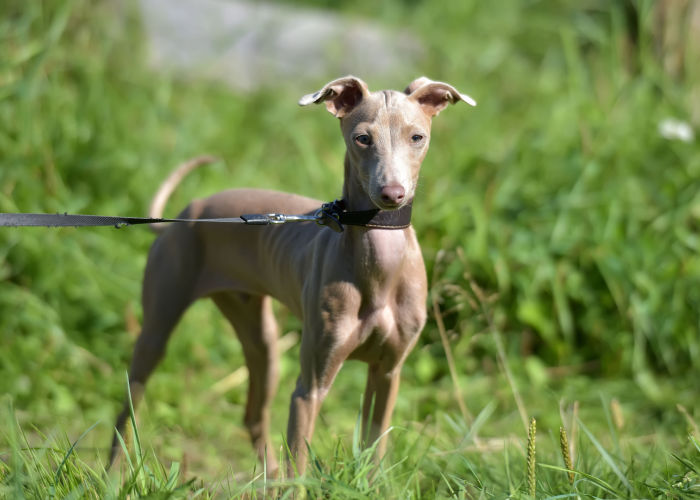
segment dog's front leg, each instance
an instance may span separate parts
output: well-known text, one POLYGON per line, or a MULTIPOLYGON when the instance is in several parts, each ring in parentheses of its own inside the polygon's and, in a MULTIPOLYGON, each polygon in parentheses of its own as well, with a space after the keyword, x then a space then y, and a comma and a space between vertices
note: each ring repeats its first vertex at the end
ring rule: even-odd
POLYGON ((319 387, 312 387, 304 381, 300 375, 291 399, 287 435, 289 450, 291 456, 288 462, 288 477, 293 477, 297 474, 302 475, 305 471, 308 451, 307 446, 311 439, 314 429, 315 420, 318 414, 324 395, 319 387))
POLYGON ((307 460, 307 446, 310 442, 314 431, 315 422, 322 404, 338 372, 347 356, 347 349, 342 345, 334 345, 329 340, 329 335, 313 335, 313 331, 305 331, 302 335, 302 340, 300 357, 301 369, 295 390, 292 395, 291 399, 287 435, 287 442, 292 459, 288 462, 288 476, 301 475, 305 472, 307 460))
POLYGON ((381 458, 385 453, 387 442, 387 436, 383 434, 389 427, 399 387, 401 364, 387 371, 380 363, 369 364, 367 382, 363 405, 363 419, 362 434, 369 446, 380 438, 377 448, 377 457, 381 458))

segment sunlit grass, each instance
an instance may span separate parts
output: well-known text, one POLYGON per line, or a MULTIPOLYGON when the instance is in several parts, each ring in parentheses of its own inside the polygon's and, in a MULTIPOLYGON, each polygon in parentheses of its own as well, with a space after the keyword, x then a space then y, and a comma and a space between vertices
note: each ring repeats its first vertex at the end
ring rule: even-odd
POLYGON ((266 479, 261 467, 254 468, 244 475, 239 472, 200 480, 189 477, 182 462, 163 463, 143 440, 137 427, 132 427, 133 444, 126 459, 109 472, 82 459, 75 446, 92 428, 71 444, 65 436, 59 438, 43 437, 41 445, 31 445, 17 424, 12 413, 5 411, 3 422, 8 446, 0 457, 0 494, 5 498, 120 498, 156 495, 160 498, 265 498, 277 495, 286 498, 303 491, 310 498, 456 498, 683 498, 700 498, 700 444, 692 435, 671 450, 664 432, 649 436, 630 435, 625 427, 602 430, 597 438, 577 417, 565 418, 571 430, 580 436, 575 444, 575 462, 567 467, 562 461, 561 448, 553 429, 543 429, 537 442, 523 434, 479 439, 464 433, 468 427, 465 422, 443 415, 446 425, 437 436, 433 425, 411 428, 396 426, 390 430, 392 444, 387 455, 377 464, 372 447, 362 450, 357 426, 351 444, 337 438, 331 448, 320 453, 312 446, 309 470, 304 478, 266 479), (452 440, 457 446, 443 447, 447 440, 452 440), (537 471, 533 459, 537 447, 537 471))

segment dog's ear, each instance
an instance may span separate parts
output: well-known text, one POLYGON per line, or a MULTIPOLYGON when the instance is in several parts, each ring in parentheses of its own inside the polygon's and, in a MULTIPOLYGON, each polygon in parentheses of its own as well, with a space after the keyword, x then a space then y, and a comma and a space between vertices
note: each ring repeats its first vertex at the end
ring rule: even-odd
POLYGON ((367 85, 361 79, 351 76, 347 76, 330 82, 326 84, 323 88, 314 93, 303 96, 299 101, 299 105, 304 106, 313 103, 317 103, 324 102, 329 112, 340 118, 346 115, 360 103, 362 99, 369 95, 369 91, 367 85))
POLYGON ((461 93, 452 86, 446 83, 433 81, 425 77, 420 77, 409 84, 405 90, 410 100, 414 100, 423 108, 424 112, 430 116, 435 116, 450 103, 453 104, 461 100, 472 106, 476 106, 476 101, 469 96, 461 93))

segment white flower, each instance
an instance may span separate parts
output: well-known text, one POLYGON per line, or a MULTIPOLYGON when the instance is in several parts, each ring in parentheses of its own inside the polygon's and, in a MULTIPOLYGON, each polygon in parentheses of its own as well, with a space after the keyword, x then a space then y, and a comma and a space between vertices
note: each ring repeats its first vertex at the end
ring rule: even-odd
POLYGON ((668 118, 661 121, 658 126, 658 132, 663 137, 670 140, 679 140, 685 142, 692 142, 695 137, 694 132, 690 124, 684 121, 668 118))

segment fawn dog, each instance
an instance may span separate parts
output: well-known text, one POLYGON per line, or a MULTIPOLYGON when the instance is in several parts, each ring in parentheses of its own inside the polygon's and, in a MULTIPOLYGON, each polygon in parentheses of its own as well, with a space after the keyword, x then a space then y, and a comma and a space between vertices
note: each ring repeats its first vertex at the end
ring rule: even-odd
MULTIPOLYGON (((386 450, 386 435, 398 391, 401 366, 416 342, 426 320, 427 277, 421 251, 410 221, 410 211, 422 162, 428 149, 432 117, 453 102, 477 103, 448 84, 419 77, 402 92, 388 90, 371 92, 362 80, 349 76, 332 81, 316 92, 302 97, 298 104, 323 103, 339 120, 346 147, 342 210, 370 217, 365 225, 349 225, 339 233, 310 222, 262 227, 241 225, 183 224, 162 228, 149 253, 143 286, 143 327, 134 349, 129 378, 134 401, 140 398, 148 378, 164 354, 167 340, 182 314, 197 298, 210 297, 230 322, 241 343, 249 373, 249 388, 244 420, 256 452, 274 474, 278 466, 269 442, 269 406, 276 390, 278 376, 277 327, 272 311, 272 297, 280 301, 301 319, 300 374, 290 402, 287 437, 291 457, 287 466, 289 474, 304 472, 307 459, 307 443, 311 440, 318 411, 345 359, 357 359, 369 364, 363 410, 363 433, 372 442, 379 438, 378 455, 386 450), (391 214, 404 214, 395 220, 391 214)), ((233 189, 193 202, 179 215, 184 218, 225 218, 247 213, 314 213, 322 203, 299 195, 265 190, 233 189)), ((168 195, 189 170, 207 159, 196 159, 165 182, 154 199, 150 216, 159 218, 168 195)), ((116 431, 122 431, 129 414, 128 400, 116 421, 116 431)), ((112 446, 111 461, 120 448, 116 432, 112 446)))

